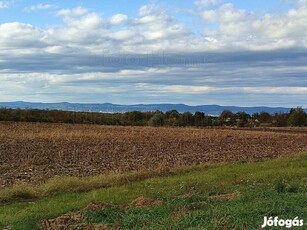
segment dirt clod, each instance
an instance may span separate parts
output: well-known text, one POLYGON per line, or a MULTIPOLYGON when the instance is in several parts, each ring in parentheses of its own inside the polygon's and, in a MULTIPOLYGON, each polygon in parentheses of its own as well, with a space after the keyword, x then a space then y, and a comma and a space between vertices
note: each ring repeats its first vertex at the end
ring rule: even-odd
POLYGON ((85 208, 84 207, 83 211, 88 211, 92 212, 98 210, 96 209, 109 208, 115 207, 113 205, 101 202, 94 202, 90 204, 85 208))
POLYGON ((142 196, 136 199, 128 205, 124 207, 127 209, 135 207, 142 208, 146 208, 154 206, 158 206, 163 204, 163 202, 159 200, 152 199, 142 196))

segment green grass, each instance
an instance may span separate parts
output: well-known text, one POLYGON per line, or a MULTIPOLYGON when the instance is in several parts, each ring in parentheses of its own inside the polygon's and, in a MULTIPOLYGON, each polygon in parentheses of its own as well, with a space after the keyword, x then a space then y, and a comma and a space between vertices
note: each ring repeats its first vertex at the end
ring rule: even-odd
POLYGON ((248 229, 259 229, 264 216, 278 216, 286 219, 298 217, 307 219, 307 154, 291 156, 261 162, 240 162, 217 165, 198 166, 161 172, 148 173, 136 173, 106 177, 94 177, 90 183, 90 177, 79 181, 72 177, 68 184, 69 178, 64 178, 63 182, 58 178, 36 187, 29 187, 24 193, 21 189, 16 195, 17 188, 0 193, 0 197, 8 203, 0 206, 0 230, 9 225, 14 229, 39 229, 39 225, 42 219, 49 218, 54 218, 71 210, 77 210, 83 208, 93 201, 101 201, 114 204, 127 204, 138 197, 143 196, 164 200, 163 205, 150 208, 132 208, 127 210, 118 207, 102 209, 87 214, 87 219, 90 224, 99 223, 114 226, 119 223, 122 229, 141 229, 145 226, 149 229, 241 229, 243 225, 248 229), (213 196, 219 194, 230 194, 239 192, 239 196, 233 199, 221 199, 213 196), (178 218, 175 213, 182 212, 178 218))
POLYGON ((180 171, 192 170, 190 167, 185 169, 175 169, 171 170, 165 169, 159 169, 155 171, 130 172, 125 174, 111 173, 109 174, 96 176, 79 178, 77 177, 56 177, 50 180, 45 183, 39 184, 34 184, 20 183, 16 184, 12 187, 6 189, 0 190, 0 203, 9 203, 17 200, 22 201, 32 199, 36 199, 50 196, 59 194, 77 192, 85 192, 100 188, 105 188, 118 186, 128 184, 132 182, 142 181, 142 180, 159 176, 176 174, 180 171))

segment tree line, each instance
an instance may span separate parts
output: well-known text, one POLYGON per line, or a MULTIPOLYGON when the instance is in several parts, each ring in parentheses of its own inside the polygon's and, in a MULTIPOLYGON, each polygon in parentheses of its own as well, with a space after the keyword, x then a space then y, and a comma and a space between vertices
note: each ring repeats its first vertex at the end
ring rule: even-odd
POLYGON ((180 127, 187 126, 205 127, 210 126, 226 126, 249 127, 268 126, 282 127, 291 126, 307 126, 307 116, 305 111, 300 107, 291 109, 289 113, 278 113, 272 114, 265 112, 250 114, 243 112, 234 113, 228 110, 224 110, 219 116, 215 116, 207 115, 202 112, 198 112, 192 113, 188 112, 180 113, 175 110, 173 110, 166 112, 157 111, 153 112, 144 112, 136 111, 121 113, 108 113, 86 112, 79 112, 55 110, 23 109, 18 109, 0 108, 0 121, 31 122, 61 123, 82 124, 112 125, 125 126, 176 126, 180 127))

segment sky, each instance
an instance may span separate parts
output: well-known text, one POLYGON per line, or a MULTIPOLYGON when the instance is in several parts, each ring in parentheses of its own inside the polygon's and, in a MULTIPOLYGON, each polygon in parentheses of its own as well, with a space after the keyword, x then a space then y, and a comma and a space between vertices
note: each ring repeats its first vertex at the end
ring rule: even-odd
POLYGON ((307 108, 307 0, 183 0, 179 1, 171 0, 162 1, 156 0, 71 1, 0 0, 0 101, 61 102, 134 104, 147 103, 181 103, 193 105, 220 104, 218 105, 291 107, 302 106, 307 108))

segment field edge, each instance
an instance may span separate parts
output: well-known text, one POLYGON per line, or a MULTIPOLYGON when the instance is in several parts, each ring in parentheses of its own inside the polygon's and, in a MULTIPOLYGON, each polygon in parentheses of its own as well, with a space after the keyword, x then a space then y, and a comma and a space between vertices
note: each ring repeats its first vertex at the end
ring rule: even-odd
POLYGON ((148 174, 144 174, 133 173, 126 178, 114 177, 117 181, 99 189, 92 189, 88 191, 81 191, 76 190, 77 186, 70 182, 65 184, 73 186, 71 191, 57 193, 52 190, 54 193, 37 200, 30 200, 21 202, 15 201, 11 203, 0 206, 0 227, 11 225, 15 227, 14 229, 36 229, 42 219, 50 218, 54 218, 71 210, 81 209, 93 201, 102 201, 117 204, 121 204, 128 203, 140 196, 147 196, 153 198, 167 199, 173 197, 182 196, 186 195, 207 197, 217 195, 239 192, 243 194, 253 188, 252 197, 258 197, 257 191, 265 194, 269 191, 277 196, 276 187, 281 180, 288 186, 295 186, 299 189, 294 194, 306 194, 307 174, 306 175, 307 159, 307 153, 301 154, 292 154, 267 161, 255 162, 235 162, 224 164, 195 166, 169 170, 158 172, 161 174, 151 174, 152 177, 148 177, 148 174), (20 226, 30 226, 27 228, 20 228, 20 226))

